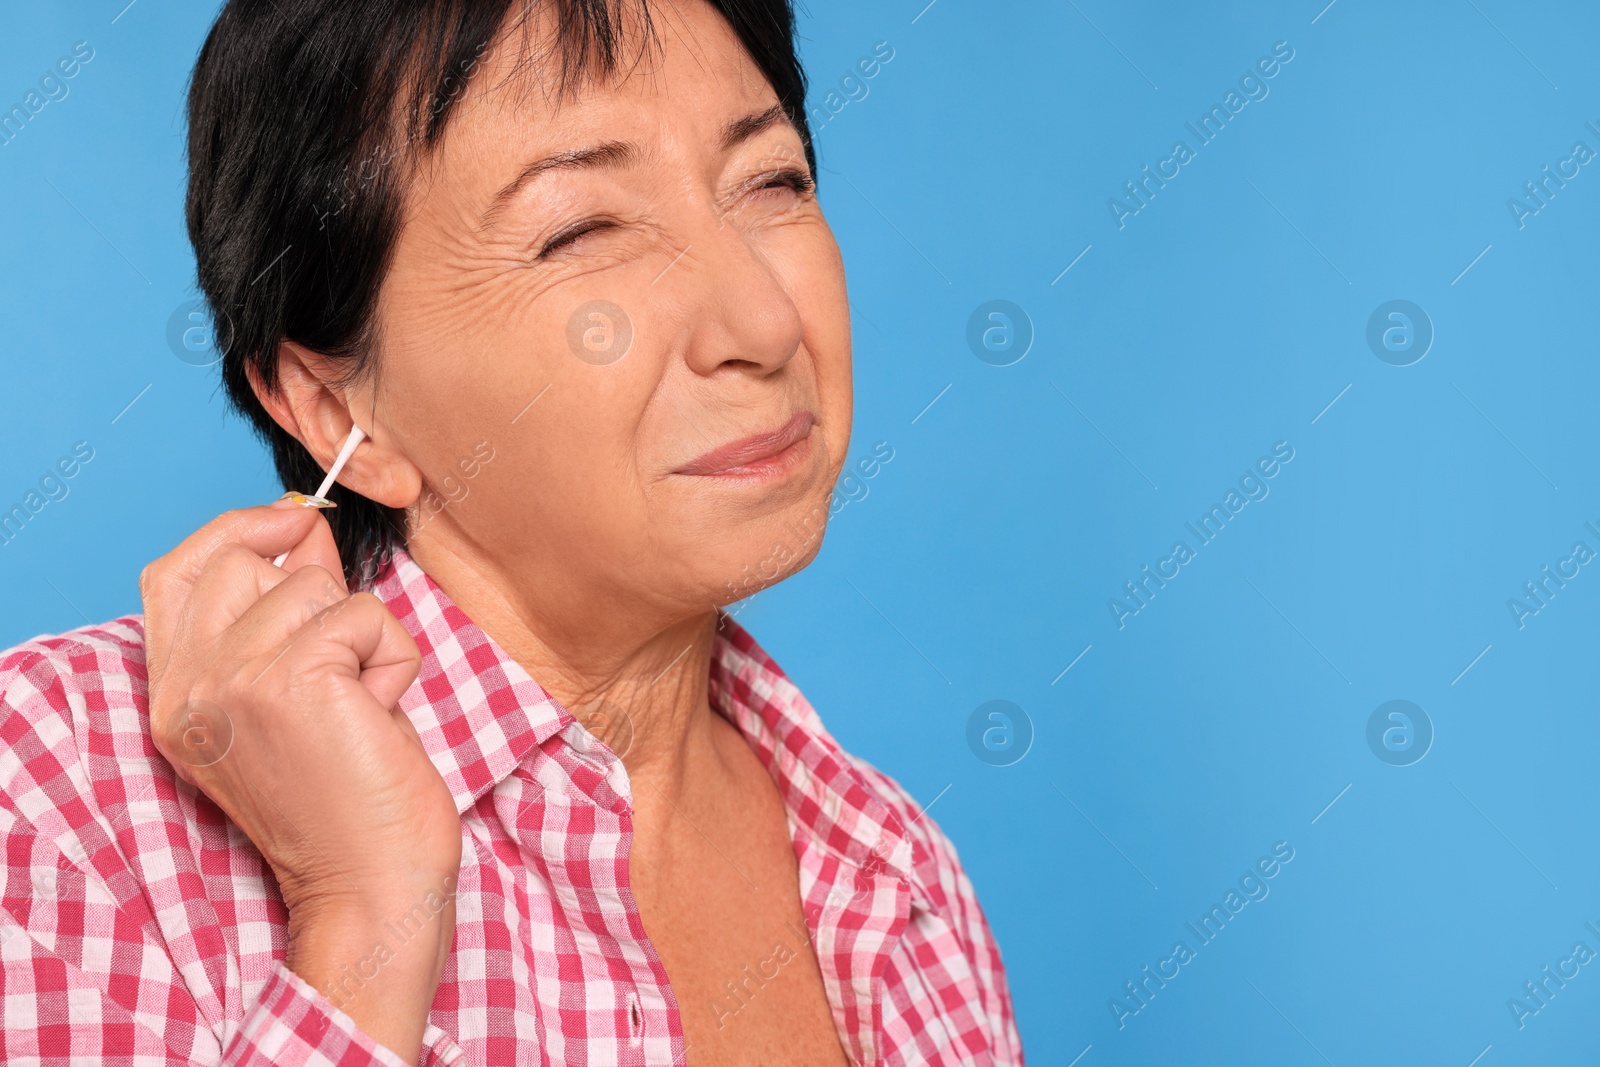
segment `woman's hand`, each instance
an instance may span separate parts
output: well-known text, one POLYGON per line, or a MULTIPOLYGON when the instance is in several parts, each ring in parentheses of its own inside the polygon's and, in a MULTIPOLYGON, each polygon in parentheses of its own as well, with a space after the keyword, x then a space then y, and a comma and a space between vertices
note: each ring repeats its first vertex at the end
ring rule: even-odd
POLYGON ((156 745, 182 778, 203 791, 243 830, 271 865, 290 914, 287 966, 349 1014, 365 1032, 406 1060, 414 1062, 454 929, 454 889, 460 861, 461 834, 453 797, 396 702, 418 674, 419 654, 413 639, 374 595, 348 592, 330 528, 317 510, 276 505, 229 512, 208 524, 142 572, 151 731, 156 745), (282 570, 267 560, 290 549, 282 570))

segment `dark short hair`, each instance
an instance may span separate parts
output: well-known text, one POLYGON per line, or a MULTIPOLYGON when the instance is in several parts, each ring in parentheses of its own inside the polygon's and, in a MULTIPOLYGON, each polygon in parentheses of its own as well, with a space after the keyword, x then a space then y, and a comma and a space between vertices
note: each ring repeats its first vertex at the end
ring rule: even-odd
MULTIPOLYGON (((197 260, 198 284, 212 312, 227 396, 270 447, 284 488, 312 491, 325 473, 306 449, 272 419, 251 388, 248 367, 268 390, 276 389, 278 344, 286 339, 335 361, 348 384, 374 368, 376 298, 390 260, 410 168, 437 145, 464 90, 493 42, 528 24, 534 8, 554 14, 555 37, 547 55, 524 55, 523 62, 559 62, 561 91, 569 91, 587 77, 613 76, 626 60, 627 17, 633 15, 641 50, 655 41, 646 0, 348 0, 228 0, 201 49, 189 88, 186 223, 197 260)), ((791 0, 711 0, 769 82, 800 137, 814 174, 815 156, 804 108, 806 82, 795 47, 795 18, 791 0)), ((336 485, 330 494, 339 506, 328 514, 349 581, 365 586, 404 540, 404 515, 336 485)))

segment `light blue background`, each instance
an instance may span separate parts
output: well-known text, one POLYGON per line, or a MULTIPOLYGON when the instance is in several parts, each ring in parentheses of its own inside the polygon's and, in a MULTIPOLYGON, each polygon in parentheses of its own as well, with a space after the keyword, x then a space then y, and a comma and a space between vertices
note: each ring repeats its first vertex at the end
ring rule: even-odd
MULTIPOLYGON (((814 2, 802 22, 814 104, 881 40, 896 56, 818 134, 824 201, 846 253, 856 322, 857 454, 887 440, 896 456, 839 515, 811 569, 747 603, 740 617, 804 688, 842 742, 900 779, 956 842, 998 934, 1031 1063, 1567 1064, 1595 1048, 1600 966, 1587 966, 1520 1030, 1506 1003, 1600 924, 1600 857, 1595 846, 1597 566, 1586 567, 1520 631, 1505 602, 1600 523, 1593 416, 1600 167, 1589 165, 1519 230, 1506 202, 1600 123, 1599 16, 1592 5, 1494 0, 1164 3, 814 2), (1296 458, 1120 631, 1106 604, 1281 439, 1296 458), (1255 901, 1120 1030, 1106 1002, 1156 960, 1278 840, 1296 853, 1255 901), (1105 202, 1160 157, 1279 40, 1295 58, 1120 231, 1105 202), (1403 369, 1379 361, 1363 339, 1370 312, 1395 297, 1422 305, 1437 331, 1427 358, 1403 369), (1395 697, 1417 702, 1437 730, 1431 751, 1412 767, 1381 763, 1364 739, 1372 709, 1395 697), (1025 359, 1003 368, 979 361, 965 342, 968 315, 991 298, 1019 303, 1037 334, 1025 359), (967 747, 968 715, 996 697, 1023 707, 1036 736, 1020 763, 994 768, 967 747)), ((0 51, 0 102, 9 108, 80 38, 97 56, 0 156, 3 225, 0 504, 9 507, 80 438, 96 456, 0 555, 1 644, 138 610, 137 570, 219 511, 277 494, 268 456, 224 409, 214 373, 177 360, 164 340, 169 314, 192 294, 193 260, 182 229, 182 89, 215 4, 112 0, 8 11, 0 51)))

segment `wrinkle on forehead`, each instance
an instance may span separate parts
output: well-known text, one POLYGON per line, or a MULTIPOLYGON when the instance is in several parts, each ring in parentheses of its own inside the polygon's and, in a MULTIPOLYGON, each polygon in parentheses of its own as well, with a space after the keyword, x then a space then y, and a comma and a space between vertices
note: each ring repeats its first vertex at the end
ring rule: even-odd
MULTIPOLYGON (((704 0, 639 0, 638 7, 623 3, 630 16, 626 24, 619 24, 608 51, 591 41, 589 54, 581 59, 565 52, 560 12, 542 4, 528 7, 496 37, 497 42, 457 106, 462 109, 451 144, 437 143, 417 165, 404 192, 404 208, 416 208, 438 182, 451 183, 453 171, 490 139, 499 143, 483 150, 498 152, 513 138, 521 146, 536 123, 544 133, 564 120, 568 108, 600 103, 606 91, 660 96, 669 92, 667 47, 675 49, 686 67, 679 76, 701 76, 720 86, 732 82, 741 93, 749 91, 752 78, 765 87, 765 75, 751 70, 744 44, 721 12, 704 0), (730 62, 724 46, 729 42, 741 61, 730 62), (726 42, 711 39, 725 34, 726 42)), ((691 98, 700 97, 703 88, 682 90, 691 98)))
MULTIPOLYGON (((554 117, 569 102, 579 100, 592 90, 626 80, 661 51, 651 0, 606 0, 599 19, 591 19, 583 14, 587 6, 567 0, 523 0, 521 10, 512 12, 487 48, 477 69, 468 77, 466 91, 453 104, 457 111, 450 119, 487 107, 513 112, 525 110, 537 94, 544 113, 554 117)), ((435 176, 451 126, 447 123, 432 142, 423 139, 411 162, 412 178, 435 176)), ((413 134, 408 134, 408 143, 417 143, 413 134)))

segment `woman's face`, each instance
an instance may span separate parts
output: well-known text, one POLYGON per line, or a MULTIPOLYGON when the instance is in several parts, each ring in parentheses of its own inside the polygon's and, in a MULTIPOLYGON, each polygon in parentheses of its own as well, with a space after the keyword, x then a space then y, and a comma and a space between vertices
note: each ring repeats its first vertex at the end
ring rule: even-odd
POLYGON ((841 254, 813 195, 802 146, 768 83, 718 14, 699 0, 651 5, 660 47, 615 78, 558 101, 554 63, 514 74, 519 32, 486 50, 441 144, 415 179, 379 304, 376 392, 357 401, 436 494, 383 502, 411 508, 412 552, 427 569, 429 553, 465 556, 522 589, 539 589, 544 611, 633 603, 674 614, 729 603, 803 566, 814 554, 848 444, 852 404, 848 307, 841 254))

